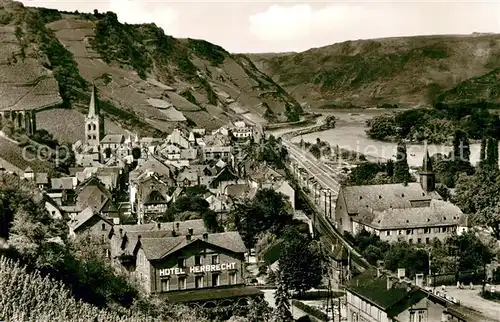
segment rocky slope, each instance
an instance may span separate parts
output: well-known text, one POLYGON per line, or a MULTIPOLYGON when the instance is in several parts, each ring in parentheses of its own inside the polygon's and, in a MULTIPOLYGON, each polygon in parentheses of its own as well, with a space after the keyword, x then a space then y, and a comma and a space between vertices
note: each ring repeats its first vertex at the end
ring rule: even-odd
MULTIPOLYGON (((101 109, 106 114, 107 122, 147 135, 160 135, 176 127, 198 126, 213 129, 225 124, 230 118, 238 115, 256 121, 278 121, 293 117, 301 110, 299 104, 268 76, 259 71, 249 59, 242 55, 232 55, 220 47, 201 40, 187 39, 176 39, 166 35, 155 24, 133 25, 120 24, 114 13, 94 14, 62 13, 55 10, 39 8, 28 8, 19 3, 5 0, 0 0, 0 91, 2 108, 23 104, 22 99, 28 97, 35 107, 54 106, 70 108, 82 115, 86 113, 89 96, 89 86, 93 81, 98 87, 101 109)), ((83 118, 78 116, 73 120, 66 119, 71 113, 60 113, 56 110, 42 111, 38 127, 56 131, 55 136, 70 141, 81 136, 83 118)))
POLYGON ((388 104, 396 104, 402 107, 428 106, 439 100, 448 103, 463 103, 483 100, 493 103, 500 103, 500 68, 500 35, 492 34, 473 34, 465 36, 427 36, 350 41, 313 49, 304 52, 281 55, 249 55, 257 67, 269 75, 300 102, 309 102, 313 107, 354 106, 373 107, 388 104))

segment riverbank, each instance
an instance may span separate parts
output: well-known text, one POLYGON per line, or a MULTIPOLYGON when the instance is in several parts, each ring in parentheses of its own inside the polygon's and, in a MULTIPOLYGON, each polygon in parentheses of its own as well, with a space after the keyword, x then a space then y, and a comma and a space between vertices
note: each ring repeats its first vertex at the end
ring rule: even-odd
POLYGON ((307 116, 306 114, 302 120, 295 122, 273 123, 267 124, 263 126, 264 131, 265 130, 274 130, 285 129, 289 128, 292 129, 295 127, 307 126, 316 123, 317 119, 323 115, 319 113, 313 113, 308 115, 307 116))

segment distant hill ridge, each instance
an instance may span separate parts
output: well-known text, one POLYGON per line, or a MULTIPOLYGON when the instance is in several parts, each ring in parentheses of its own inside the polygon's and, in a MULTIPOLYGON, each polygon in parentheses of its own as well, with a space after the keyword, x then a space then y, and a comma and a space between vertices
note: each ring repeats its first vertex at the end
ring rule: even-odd
POLYGON ((348 41, 297 53, 283 54, 253 54, 249 55, 257 67, 269 75, 286 90, 290 91, 299 102, 308 102, 314 107, 344 107, 349 106, 374 107, 386 104, 396 104, 402 107, 427 107, 438 101, 450 104, 484 101, 494 104, 500 103, 498 73, 500 66, 500 35, 487 33, 475 33, 470 35, 446 35, 403 37, 348 41))

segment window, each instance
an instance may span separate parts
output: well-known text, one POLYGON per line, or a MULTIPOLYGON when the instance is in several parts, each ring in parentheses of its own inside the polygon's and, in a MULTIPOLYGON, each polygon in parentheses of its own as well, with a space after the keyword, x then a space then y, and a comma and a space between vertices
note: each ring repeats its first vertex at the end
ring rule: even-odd
POLYGON ((410 238, 409 240, 409 244, 412 244, 413 243, 413 239, 410 238))
POLYGON ((178 258, 178 262, 177 264, 178 268, 184 268, 185 266, 185 259, 183 258, 178 258))
POLYGON ((387 230, 386 233, 387 236, 390 236, 391 231, 389 230, 387 230))
POLYGON ((170 291, 170 279, 162 279, 161 282, 161 290, 162 292, 166 292, 170 291))
POLYGON ((428 236, 426 239, 426 244, 429 244, 430 243, 430 239, 428 236))
POLYGON ((91 124, 88 124, 88 130, 91 130, 91 124))
POLYGON ((93 130, 96 130, 96 126, 97 125, 93 124, 93 130))
POLYGON ((402 230, 399 230, 398 233, 400 235, 402 235, 402 230))
POLYGON ((229 275, 229 285, 233 285, 236 284, 236 272, 230 272, 229 275))
POLYGON ((422 240, 421 238, 418 238, 417 241, 418 244, 421 244, 422 240))
POLYGON ((187 289, 186 288, 186 277, 179 277, 178 280, 178 289, 181 290, 187 289))
POLYGON ((428 228, 424 228, 424 233, 426 234, 430 232, 429 230, 431 229, 428 228))
POLYGON ((91 135, 88 135, 88 140, 91 140, 92 136, 91 138, 91 135))
POLYGON ((212 287, 216 287, 219 286, 220 276, 220 274, 212 274, 212 287))
POLYGON ((412 231, 410 230, 412 229, 407 229, 406 232, 407 235, 410 235, 412 231))
POLYGON ((202 265, 202 260, 200 255, 196 255, 195 258, 195 266, 199 266, 202 265))
POLYGON ((101 228, 103 231, 106 230, 106 225, 103 223, 101 226, 101 228))
POLYGON ((203 286, 203 276, 195 276, 195 288, 202 288, 203 286))
POLYGON ((215 265, 219 264, 219 255, 212 255, 212 265, 215 265))
POLYGON ((96 135, 93 135, 93 140, 96 140, 96 135))
POLYGON ((417 322, 424 322, 425 320, 425 311, 421 310, 423 311, 418 311, 417 320, 417 322))
POLYGON ((443 233, 446 232, 446 227, 442 227, 442 231, 443 233))

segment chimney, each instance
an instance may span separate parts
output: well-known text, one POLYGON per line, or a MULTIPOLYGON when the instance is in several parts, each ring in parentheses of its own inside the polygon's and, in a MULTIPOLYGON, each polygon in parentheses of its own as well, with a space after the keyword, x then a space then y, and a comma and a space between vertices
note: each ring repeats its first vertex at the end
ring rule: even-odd
POLYGON ((179 230, 180 224, 178 221, 176 224, 176 229, 179 230))
POLYGON ((206 240, 208 239, 208 233, 203 233, 203 239, 206 240))
POLYGON ((391 276, 388 275, 387 278, 387 290, 390 290, 393 286, 393 281, 391 277, 391 276))
POLYGON ((191 235, 193 235, 193 228, 189 228, 188 230, 188 234, 191 235))

